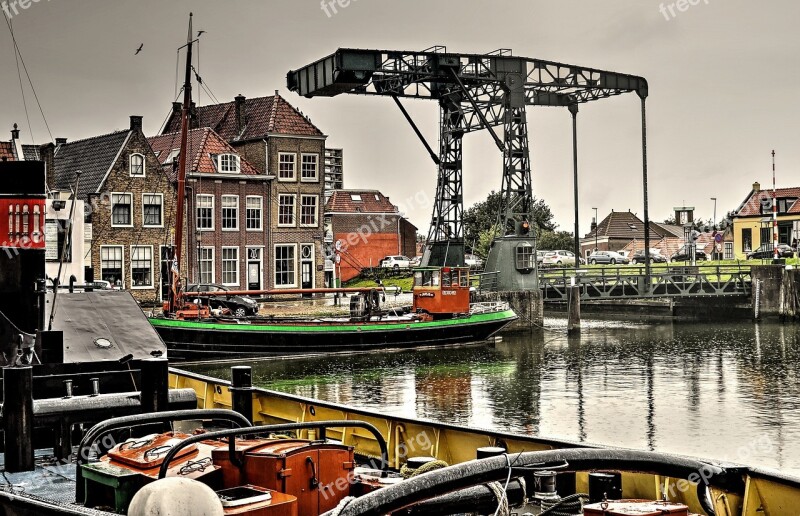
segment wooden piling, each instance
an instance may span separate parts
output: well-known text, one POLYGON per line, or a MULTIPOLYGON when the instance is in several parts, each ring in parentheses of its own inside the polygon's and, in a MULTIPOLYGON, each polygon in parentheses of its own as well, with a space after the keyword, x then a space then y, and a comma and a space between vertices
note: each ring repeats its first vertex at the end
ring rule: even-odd
POLYGON ((34 418, 33 409, 33 371, 31 366, 7 367, 3 369, 3 426, 5 442, 4 465, 5 471, 11 473, 34 470, 33 425, 34 418))
POLYGON ((573 334, 580 333, 580 286, 570 286, 568 292, 569 292, 568 299, 568 317, 567 334, 573 334))

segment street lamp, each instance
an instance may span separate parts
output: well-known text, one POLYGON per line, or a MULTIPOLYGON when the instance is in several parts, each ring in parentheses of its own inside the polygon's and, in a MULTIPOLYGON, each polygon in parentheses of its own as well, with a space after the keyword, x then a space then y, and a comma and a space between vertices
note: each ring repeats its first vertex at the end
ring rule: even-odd
POLYGON ((715 231, 716 229, 716 208, 717 198, 713 197, 709 199, 714 202, 713 216, 712 225, 715 231))
POLYGON ((595 230, 595 242, 594 251, 596 252, 598 249, 598 229, 599 225, 598 218, 598 208, 592 208, 592 210, 594 210, 595 215, 594 219, 595 225, 594 232, 595 230))

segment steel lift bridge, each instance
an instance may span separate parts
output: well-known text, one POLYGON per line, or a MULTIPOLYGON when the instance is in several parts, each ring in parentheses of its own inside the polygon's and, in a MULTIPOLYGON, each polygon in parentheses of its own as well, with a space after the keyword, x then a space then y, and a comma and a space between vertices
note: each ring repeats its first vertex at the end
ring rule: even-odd
MULTIPOLYGON (((503 49, 485 54, 448 53, 444 46, 421 51, 343 49, 286 75, 288 88, 306 97, 352 94, 388 96, 392 98, 404 115, 438 167, 437 192, 422 265, 464 265, 463 200, 463 135, 471 131, 487 130, 503 155, 502 200, 497 219, 502 233, 494 242, 486 263, 486 271, 497 271, 496 288, 500 290, 539 289, 536 261, 536 240, 531 210, 533 201, 526 108, 530 105, 568 108, 573 117, 573 139, 576 140, 576 118, 579 104, 634 91, 641 98, 643 149, 645 252, 649 253, 649 221, 647 203, 645 100, 648 94, 647 81, 641 77, 536 59, 513 56, 511 51, 503 49), (440 108, 440 141, 438 156, 429 145, 401 103, 401 98, 437 100, 440 108), (494 129, 503 126, 502 140, 494 129)), ((578 243, 576 187, 576 221, 575 236, 578 243)), ((575 175, 577 184, 577 153, 575 149, 575 175)))

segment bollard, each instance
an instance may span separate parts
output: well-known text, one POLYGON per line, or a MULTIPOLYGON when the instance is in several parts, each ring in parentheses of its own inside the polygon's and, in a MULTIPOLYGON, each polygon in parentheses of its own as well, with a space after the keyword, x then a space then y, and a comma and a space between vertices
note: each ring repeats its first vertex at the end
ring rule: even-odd
POLYGON ((12 473, 34 470, 33 427, 34 420, 32 392, 33 370, 30 365, 20 367, 7 367, 3 369, 3 423, 5 451, 5 471, 12 473))
POLYGON ((169 397, 168 388, 168 360, 165 358, 151 358, 140 361, 141 373, 141 404, 143 413, 155 412, 159 412, 168 410, 168 401, 169 397))
POLYGON ((573 334, 580 333, 580 287, 576 286, 573 286, 568 289, 569 294, 568 299, 568 317, 567 334, 573 334))
POLYGON ((252 379, 251 367, 247 366, 235 366, 231 368, 231 377, 232 409, 246 417, 252 424, 253 420, 252 379))

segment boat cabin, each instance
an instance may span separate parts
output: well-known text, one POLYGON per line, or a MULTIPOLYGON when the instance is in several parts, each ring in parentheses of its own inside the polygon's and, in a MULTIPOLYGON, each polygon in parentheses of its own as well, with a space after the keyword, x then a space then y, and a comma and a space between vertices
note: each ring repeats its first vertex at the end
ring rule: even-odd
POLYGON ((413 300, 413 311, 419 313, 425 313, 435 316, 440 316, 468 313, 470 301, 469 267, 426 267, 416 269, 414 275, 413 300))

